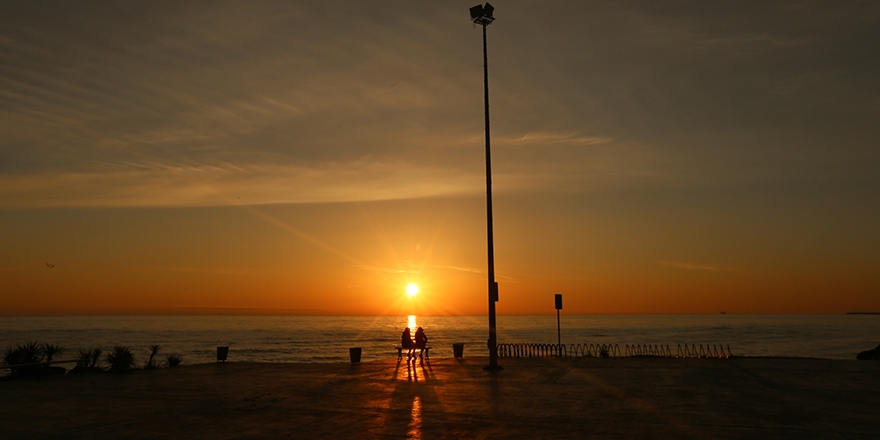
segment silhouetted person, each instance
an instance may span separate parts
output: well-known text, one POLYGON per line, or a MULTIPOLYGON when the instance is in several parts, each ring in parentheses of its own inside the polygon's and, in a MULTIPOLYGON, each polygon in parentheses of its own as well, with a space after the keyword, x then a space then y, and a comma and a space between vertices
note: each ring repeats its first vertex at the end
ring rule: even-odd
POLYGON ((424 352, 427 346, 428 339, 424 331, 420 326, 415 333, 415 348, 420 350, 419 354, 420 360, 424 360, 424 352))
POLYGON ((408 356, 408 362, 412 358, 414 346, 410 330, 407 326, 404 330, 401 337, 401 345, 402 349, 407 350, 408 356))

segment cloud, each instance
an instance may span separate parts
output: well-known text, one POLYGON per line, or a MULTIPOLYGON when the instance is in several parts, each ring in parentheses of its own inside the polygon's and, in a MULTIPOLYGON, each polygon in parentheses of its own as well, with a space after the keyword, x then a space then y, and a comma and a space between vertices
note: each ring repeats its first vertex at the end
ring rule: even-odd
MULTIPOLYGON (((291 3, 263 1, 245 6, 229 1, 207 7, 197 3, 93 3, 46 8, 32 3, 11 4, 0 19, 0 208, 47 206, 197 206, 240 203, 299 203, 389 199, 479 193, 482 185, 482 60, 479 34, 467 19, 466 6, 429 2, 412 3, 405 8, 340 1, 291 3)), ((861 34, 878 12, 862 4, 836 8, 832 17, 823 5, 752 5, 745 7, 699 4, 618 6, 574 3, 548 8, 536 3, 513 2, 498 11, 499 19, 492 27, 490 68, 494 181, 499 191, 593 191, 613 187, 699 186, 813 178, 818 169, 827 180, 875 170, 878 158, 868 146, 876 144, 877 93, 873 75, 880 50, 861 34), (815 36, 815 29, 827 29, 826 39, 815 36), (826 167, 829 162, 854 164, 848 167, 826 167)))
POLYGON ((363 270, 380 272, 392 274, 419 274, 423 272, 422 270, 414 269, 406 269, 394 268, 382 267, 366 265, 360 265, 359 268, 363 270))
POLYGON ((225 275, 262 275, 280 273, 284 273, 284 271, 272 270, 253 270, 231 269, 196 268, 180 267, 155 267, 152 269, 175 272, 203 273, 225 275))
POLYGON ((53 206, 79 207, 146 206, 189 206, 248 205, 278 203, 317 203, 363 201, 415 198, 454 194, 463 195, 478 194, 482 188, 479 176, 468 176, 452 170, 414 166, 410 164, 366 161, 357 163, 333 163, 315 167, 291 165, 211 165, 190 166, 155 163, 117 164, 123 170, 94 173, 57 173, 14 175, 0 175, 0 208, 27 208, 53 206))
POLYGON ((687 262, 665 261, 658 261, 657 264, 661 266, 688 270, 711 271, 735 271, 739 269, 728 267, 705 264, 687 262))
POLYGON ((432 265, 431 268, 441 270, 451 270, 461 272, 474 273, 478 274, 485 273, 485 270, 481 269, 472 268, 456 266, 442 265, 432 265))
POLYGON ((541 145, 545 146, 552 145, 573 145, 586 146, 604 144, 614 141, 611 137, 588 136, 584 136, 577 132, 567 133, 541 132, 533 132, 518 136, 505 136, 498 140, 498 143, 516 145, 520 144, 531 145, 541 145))
POLYGON ((422 274, 427 272, 450 271, 462 272, 478 274, 485 273, 485 270, 451 265, 439 265, 435 264, 429 265, 418 264, 412 261, 402 259, 401 263, 410 268, 397 268, 381 267, 366 265, 360 265, 359 268, 370 271, 376 271, 393 274, 422 274))

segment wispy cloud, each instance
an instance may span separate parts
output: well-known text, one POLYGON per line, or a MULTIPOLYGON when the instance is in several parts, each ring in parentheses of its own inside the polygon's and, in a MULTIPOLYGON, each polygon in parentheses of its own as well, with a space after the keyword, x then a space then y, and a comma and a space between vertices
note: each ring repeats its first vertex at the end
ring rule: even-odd
POLYGON ((587 146, 592 145, 605 144, 613 141, 612 137, 592 136, 584 136, 577 132, 567 133, 541 132, 531 132, 518 136, 502 136, 497 142, 501 144, 530 144, 546 146, 557 144, 587 146))
POLYGON ((788 38, 778 37, 767 34, 755 34, 721 38, 715 37, 700 38, 699 41, 705 44, 714 45, 745 45, 766 44, 772 46, 794 46, 804 44, 809 40, 802 38, 788 38))
MULTIPOLYGON (((479 38, 457 6, 425 1, 404 8, 344 2, 291 3, 263 1, 244 7, 233 2, 208 9, 196 4, 166 3, 160 8, 141 3, 64 6, 54 15, 27 3, 0 17, 0 193, 0 208, 44 206, 195 206, 242 203, 295 203, 390 199, 478 193, 481 183, 482 112, 479 38), (323 21, 333 15, 333 28, 323 21)), ((612 186, 702 185, 781 176, 792 179, 805 175, 792 160, 761 167, 773 151, 802 149, 805 143, 871 145, 877 134, 867 124, 848 126, 846 121, 873 120, 878 105, 870 90, 874 46, 861 48, 862 58, 837 57, 836 48, 864 40, 856 33, 841 30, 830 43, 810 36, 827 5, 755 5, 741 9, 712 5, 655 8, 636 5, 624 8, 573 3, 551 13, 535 4, 511 4, 509 27, 524 18, 554 24, 554 32, 537 33, 528 28, 504 36, 505 44, 493 49, 493 164, 499 191, 585 191, 612 186), (808 123, 809 114, 823 123, 808 123)), ((850 5, 849 16, 871 23, 870 8, 850 5)))
POLYGON ((698 263, 670 261, 658 261, 657 264, 661 266, 688 270, 709 271, 734 271, 738 269, 732 267, 698 263))
POLYGON ((259 270, 226 269, 218 268, 206 268, 184 267, 157 267, 153 269, 174 272, 205 273, 223 275, 247 275, 264 274, 283 273, 283 271, 259 270))
POLYGON ((441 270, 449 270, 461 272, 472 273, 478 274, 485 273, 486 270, 473 268, 457 266, 445 265, 433 265, 428 267, 432 269, 441 270))
POLYGON ((0 208, 20 208, 54 206, 188 206, 247 205, 281 203, 319 203, 403 199, 455 194, 461 195, 476 194, 481 190, 479 175, 472 176, 452 170, 398 163, 364 162, 358 163, 334 163, 313 167, 299 166, 213 165, 190 166, 154 163, 129 165, 116 164, 129 170, 86 173, 57 173, 17 175, 0 175, 0 208))
POLYGON ((401 264, 406 267, 382 267, 366 265, 357 266, 361 269, 371 271, 375 271, 393 274, 422 274, 431 272, 452 271, 479 274, 486 272, 481 269, 472 268, 450 265, 439 265, 435 264, 427 265, 421 265, 411 261, 406 260, 402 260, 401 264))
POLYGON ((361 265, 357 267, 363 270, 379 272, 391 274, 419 274, 424 271, 417 269, 395 268, 387 267, 382 267, 366 265, 361 265))

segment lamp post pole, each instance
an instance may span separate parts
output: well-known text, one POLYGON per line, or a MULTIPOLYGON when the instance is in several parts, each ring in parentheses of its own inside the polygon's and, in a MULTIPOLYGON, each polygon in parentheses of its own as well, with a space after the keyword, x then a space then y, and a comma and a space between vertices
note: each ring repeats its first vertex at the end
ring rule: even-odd
POLYGON ((485 6, 479 5, 470 9, 471 17, 473 22, 482 26, 483 46, 484 88, 485 134, 486 166, 487 216, 488 264, 488 312, 489 334, 488 344, 489 354, 489 364, 484 368, 488 370, 498 370, 502 369, 497 360, 497 340, 495 304, 498 300, 498 286, 495 280, 492 202, 491 169, 490 136, 489 101, 488 75, 487 38, 487 26, 494 21, 493 13, 494 8, 487 2, 485 6))
POLYGON ((489 362, 488 369, 500 369, 497 360, 497 341, 495 304, 497 300, 498 287, 495 281, 494 257, 493 222, 491 174, 490 133, 488 75, 487 45, 486 32, 487 24, 483 23, 483 33, 484 88, 485 126, 486 172, 487 202, 487 225, 488 247, 488 303, 489 337, 488 343, 489 349, 489 362))

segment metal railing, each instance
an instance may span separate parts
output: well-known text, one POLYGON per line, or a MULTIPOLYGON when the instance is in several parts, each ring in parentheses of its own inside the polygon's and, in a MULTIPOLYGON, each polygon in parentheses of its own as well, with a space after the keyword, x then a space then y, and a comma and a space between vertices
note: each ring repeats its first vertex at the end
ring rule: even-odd
POLYGON ((621 350, 617 344, 571 344, 571 352, 574 357, 622 357, 621 350))
POLYGON ((718 358, 725 359, 734 357, 728 345, 725 350, 725 345, 693 344, 678 344, 676 354, 672 352, 669 345, 655 344, 625 344, 622 351, 618 344, 570 344, 566 348, 566 344, 514 343, 502 343, 497 345, 498 356, 503 357, 648 357, 697 359, 702 358, 718 358))
POLYGON ((689 348, 687 344, 682 345, 680 343, 678 346, 677 358, 729 358, 734 357, 728 345, 725 351, 724 345, 712 345, 706 344, 705 347, 701 344, 698 346, 692 344, 689 348))
POLYGON ((551 356, 564 357, 569 357, 568 353, 564 344, 539 344, 517 343, 505 343, 497 345, 498 349, 498 356, 505 357, 547 357, 551 356))
POLYGON ((668 345, 664 346, 663 345, 639 344, 628 345, 628 343, 625 347, 625 357, 672 357, 672 355, 668 345))

